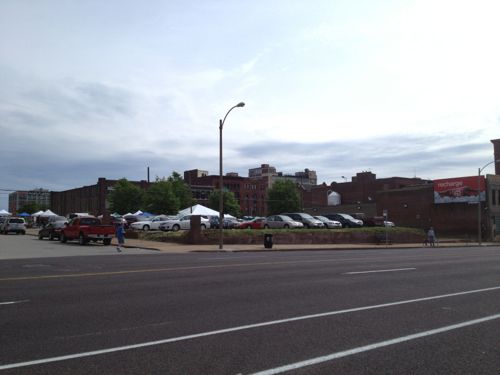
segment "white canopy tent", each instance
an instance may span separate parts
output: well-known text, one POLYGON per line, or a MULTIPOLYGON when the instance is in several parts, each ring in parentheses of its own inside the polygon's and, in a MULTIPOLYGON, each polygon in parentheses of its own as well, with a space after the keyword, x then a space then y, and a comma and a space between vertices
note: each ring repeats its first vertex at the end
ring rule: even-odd
POLYGON ((41 214, 40 213, 40 217, 44 217, 57 216, 57 214, 56 214, 49 209, 46 210, 46 211, 41 214))
POLYGON ((45 212, 41 210, 37 212, 32 214, 31 216, 36 217, 37 217, 43 214, 45 212))
POLYGON ((0 211, 0 216, 9 216, 12 214, 7 211, 3 209, 1 210, 0 211))
POLYGON ((219 212, 199 204, 196 204, 196 205, 186 208, 180 211, 179 211, 178 215, 181 216, 190 215, 188 214, 195 215, 215 216, 219 216, 219 212))

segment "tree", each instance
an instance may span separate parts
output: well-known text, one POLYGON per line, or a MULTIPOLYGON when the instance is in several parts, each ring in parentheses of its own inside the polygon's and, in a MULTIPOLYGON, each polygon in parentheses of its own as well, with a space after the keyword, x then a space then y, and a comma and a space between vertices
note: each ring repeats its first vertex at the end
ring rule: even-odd
POLYGON ((48 208, 47 207, 46 205, 42 205, 35 202, 30 202, 25 204, 19 208, 18 212, 25 212, 31 214, 32 214, 41 210, 44 211, 48 208))
POLYGON ((174 194, 179 200, 179 204, 181 209, 191 206, 195 204, 195 200, 192 195, 191 189, 189 187, 182 178, 180 174, 174 171, 168 179, 169 182, 171 182, 174 194))
POLYGON ((129 212, 134 212, 138 210, 142 207, 143 201, 144 192, 138 187, 130 182, 125 178, 120 179, 114 186, 108 197, 110 203, 110 207, 111 211, 120 213, 121 214, 125 214, 129 212))
POLYGON ((180 200, 175 196, 172 182, 164 179, 157 178, 155 183, 151 185, 145 194, 144 203, 145 208, 147 211, 159 214, 177 214, 180 207, 180 200))
MULTIPOLYGON (((234 193, 229 191, 223 191, 223 214, 229 214, 233 216, 237 217, 241 216, 240 206, 234 195, 234 193)), ((208 206, 213 209, 219 211, 219 204, 220 190, 215 190, 210 193, 208 200, 209 201, 208 206)))
POLYGON ((268 191, 267 198, 268 215, 273 215, 285 212, 295 212, 300 211, 301 204, 300 203, 300 196, 295 183, 289 180, 277 180, 268 191))

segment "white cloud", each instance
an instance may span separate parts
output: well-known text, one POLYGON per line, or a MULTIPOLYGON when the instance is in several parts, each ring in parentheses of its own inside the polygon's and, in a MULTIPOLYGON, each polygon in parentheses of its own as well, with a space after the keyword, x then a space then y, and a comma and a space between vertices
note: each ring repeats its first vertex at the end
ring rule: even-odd
POLYGON ((140 178, 148 164, 163 176, 174 170, 201 168, 216 172, 218 159, 218 123, 230 107, 243 100, 247 105, 230 113, 224 129, 225 165, 242 173, 262 163, 299 170, 317 169, 321 181, 369 168, 379 175, 405 175, 422 167, 430 177, 464 175, 492 157, 490 139, 499 138, 500 51, 496 47, 500 26, 496 20, 500 7, 494 0, 464 1, 441 0, 371 1, 318 1, 313 5, 299 1, 214 2, 152 3, 120 2, 92 3, 43 1, 32 4, 9 0, 0 3, 0 29, 4 42, 0 46, 0 128, 3 144, 0 161, 4 184, 23 189, 37 187, 58 188, 93 182, 100 176, 140 178), (15 167, 4 162, 8 152, 23 149, 23 157, 15 167), (61 170, 68 174, 55 177, 53 165, 62 154, 66 163, 61 170), (371 155, 385 152, 404 155, 395 163, 371 155), (71 174, 72 164, 89 174, 78 178, 71 174), (444 151, 464 146, 463 154, 444 151), (401 147, 410 149, 406 154, 396 147, 399 138, 401 147), (258 145, 275 148, 281 152, 266 151, 258 145), (89 159, 99 167, 84 168, 89 159))

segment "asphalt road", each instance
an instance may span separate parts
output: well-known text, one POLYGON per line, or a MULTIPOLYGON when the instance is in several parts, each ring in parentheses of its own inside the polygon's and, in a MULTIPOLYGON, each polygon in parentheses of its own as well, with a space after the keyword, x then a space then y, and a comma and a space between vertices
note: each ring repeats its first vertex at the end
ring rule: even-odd
MULTIPOLYGON (((251 374, 255 373, 332 374, 500 374, 500 247, 468 248, 235 253, 145 254, 120 254, 14 259, 0 260, 0 371, 7 374, 251 374)), ((38 254, 36 247, 46 246, 25 236, 0 237, 0 253, 8 253, 18 248, 38 254)))

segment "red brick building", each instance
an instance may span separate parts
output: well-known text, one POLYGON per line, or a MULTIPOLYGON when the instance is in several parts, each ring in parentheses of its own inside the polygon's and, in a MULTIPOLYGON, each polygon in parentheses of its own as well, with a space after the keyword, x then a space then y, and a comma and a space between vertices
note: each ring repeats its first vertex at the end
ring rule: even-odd
MULTIPOLYGON (((60 215, 66 215, 70 213, 81 212, 89 213, 97 216, 108 214, 109 203, 107 198, 109 193, 118 180, 108 180, 102 177, 98 179, 97 184, 68 190, 59 192, 51 192, 51 210, 60 215)), ((129 181, 133 184, 145 190, 149 187, 149 183, 144 180, 139 181, 129 181)))
MULTIPOLYGON (((339 183, 334 182, 329 185, 325 184, 315 186, 308 190, 302 189, 301 193, 304 210, 312 212, 315 207, 317 212, 319 208, 332 209, 328 207, 328 198, 330 194, 337 193, 340 197, 342 206, 352 206, 357 208, 361 206, 373 210, 372 206, 376 203, 377 192, 403 188, 408 186, 421 185, 428 183, 428 181, 417 178, 410 178, 396 177, 377 179, 375 174, 371 172, 359 172, 348 182, 339 183)), ((378 212, 372 212, 373 216, 378 212)), ((321 209, 322 213, 325 210, 321 209)))

